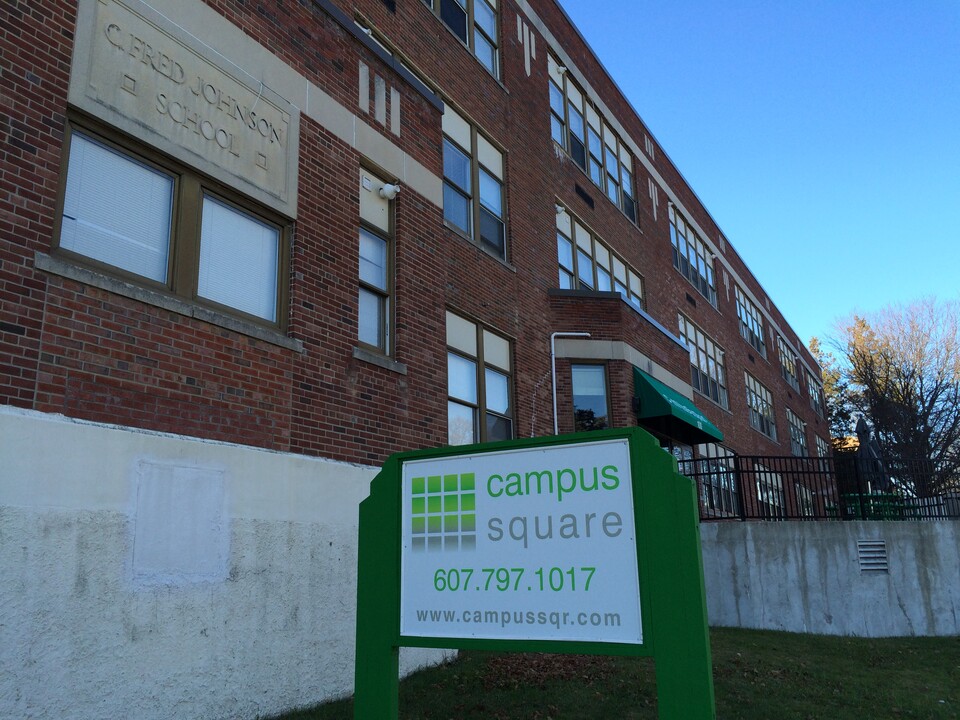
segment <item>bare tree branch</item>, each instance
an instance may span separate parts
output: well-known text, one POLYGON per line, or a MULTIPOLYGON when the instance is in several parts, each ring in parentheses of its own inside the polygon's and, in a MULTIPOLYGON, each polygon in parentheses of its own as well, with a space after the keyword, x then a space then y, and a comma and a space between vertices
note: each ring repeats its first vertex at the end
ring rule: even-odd
POLYGON ((903 473, 900 484, 911 493, 925 495, 960 489, 960 303, 955 301, 939 302, 933 297, 903 305, 890 306, 870 316, 854 315, 839 326, 837 337, 832 343, 840 355, 840 371, 846 394, 842 402, 863 414, 872 425, 878 442, 891 468, 918 467, 917 462, 924 461, 925 468, 903 473))

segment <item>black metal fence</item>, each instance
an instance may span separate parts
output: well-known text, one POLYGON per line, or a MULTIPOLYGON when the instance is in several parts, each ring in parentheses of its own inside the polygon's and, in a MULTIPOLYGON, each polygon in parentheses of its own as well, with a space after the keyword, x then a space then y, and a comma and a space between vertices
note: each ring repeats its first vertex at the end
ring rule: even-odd
POLYGON ((817 457, 731 455, 727 457, 679 461, 680 471, 697 482, 700 499, 700 516, 702 520, 871 520, 918 521, 960 519, 960 484, 944 480, 931 463, 917 461, 894 467, 868 463, 851 456, 817 457))

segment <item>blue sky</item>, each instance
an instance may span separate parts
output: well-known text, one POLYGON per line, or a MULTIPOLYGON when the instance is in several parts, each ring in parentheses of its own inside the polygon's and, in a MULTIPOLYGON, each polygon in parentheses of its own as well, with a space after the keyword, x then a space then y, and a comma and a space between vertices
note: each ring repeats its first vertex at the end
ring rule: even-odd
POLYGON ((960 296, 960 0, 674 0, 559 0, 609 72, 803 341, 830 333, 838 318, 933 294, 945 300, 960 296))

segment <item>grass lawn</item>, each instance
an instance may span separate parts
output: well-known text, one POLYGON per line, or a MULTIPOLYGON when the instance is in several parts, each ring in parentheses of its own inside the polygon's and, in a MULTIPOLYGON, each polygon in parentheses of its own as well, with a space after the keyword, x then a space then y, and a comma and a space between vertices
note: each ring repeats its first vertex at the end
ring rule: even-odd
MULTIPOLYGON (((910 718, 955 720, 960 717, 960 638, 857 639, 716 628, 711 633, 718 720, 898 720, 910 718)), ((538 719, 657 720, 653 664, 647 659, 531 654, 506 654, 470 651, 462 653, 454 663, 416 673, 401 683, 400 718, 442 720, 473 718, 489 720, 538 719)), ((344 700, 281 716, 280 720, 352 720, 352 701, 344 700)))

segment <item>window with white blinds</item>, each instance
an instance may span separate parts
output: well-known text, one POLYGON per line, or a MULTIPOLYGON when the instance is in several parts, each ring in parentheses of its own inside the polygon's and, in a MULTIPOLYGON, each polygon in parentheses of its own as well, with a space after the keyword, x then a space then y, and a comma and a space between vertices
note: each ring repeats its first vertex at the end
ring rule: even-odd
POLYGON ((277 282, 280 233, 278 228, 258 221, 252 217, 209 196, 203 196, 198 292, 201 297, 272 322, 277 320, 277 282))
POLYGON ((174 184, 173 177, 123 155, 83 135, 74 134, 71 143, 59 247, 163 284, 167 277, 174 184))
POLYGON ((206 304, 273 325, 282 325, 282 269, 287 240, 280 218, 159 153, 113 136, 100 136, 85 129, 71 129, 58 249, 136 281, 142 279, 188 301, 206 304))

